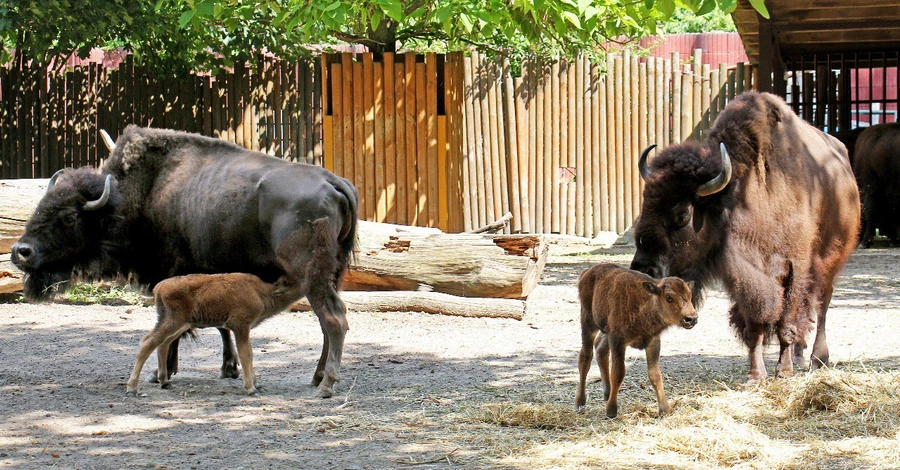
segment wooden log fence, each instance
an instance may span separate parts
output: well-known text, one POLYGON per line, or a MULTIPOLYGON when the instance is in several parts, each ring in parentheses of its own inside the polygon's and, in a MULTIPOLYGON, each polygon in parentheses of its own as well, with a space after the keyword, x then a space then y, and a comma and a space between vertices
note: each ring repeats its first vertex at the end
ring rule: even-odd
POLYGON ((0 174, 0 178, 26 178, 47 177, 62 167, 99 166, 109 153, 100 141, 98 129, 106 129, 114 139, 130 124, 177 129, 217 137, 280 157, 322 165, 322 130, 321 99, 318 64, 308 61, 288 62, 266 59, 255 69, 239 63, 235 68, 178 79, 159 76, 148 68, 134 65, 129 57, 114 70, 95 64, 65 68, 21 62, 0 67, 0 174))
POLYGON ((99 140, 98 129, 107 129, 114 138, 129 124, 167 127, 214 136, 272 155, 321 165, 351 180, 360 191, 360 217, 372 221, 438 227, 447 232, 467 231, 490 223, 508 212, 514 214, 507 233, 557 233, 591 237, 605 231, 624 232, 641 212, 642 183, 635 166, 641 149, 654 142, 662 147, 688 139, 701 139, 729 99, 754 86, 755 71, 747 65, 703 67, 699 49, 691 57, 641 58, 627 53, 611 55, 599 64, 582 57, 550 63, 536 60, 521 62, 515 75, 508 60, 472 54, 387 54, 378 62, 369 54, 324 54, 316 61, 290 63, 266 57, 253 67, 238 63, 235 69, 177 79, 162 78, 126 60, 116 70, 94 65, 59 69, 20 62, 0 67, 0 178, 46 178, 59 168, 98 165, 109 155, 99 140))
POLYGON ((519 76, 510 77, 508 64, 501 59, 488 59, 475 53, 463 59, 464 87, 461 110, 464 122, 460 161, 462 195, 462 230, 471 230, 509 211, 513 214, 510 232, 557 233, 591 237, 605 231, 624 232, 640 213, 643 185, 636 167, 640 151, 654 142, 662 147, 689 139, 702 139, 728 100, 753 86, 753 71, 747 64, 713 67, 702 65, 701 50, 695 50, 693 56, 683 61, 676 52, 669 58, 639 58, 628 53, 609 55, 604 63, 593 64, 583 57, 551 63, 524 61, 519 76))

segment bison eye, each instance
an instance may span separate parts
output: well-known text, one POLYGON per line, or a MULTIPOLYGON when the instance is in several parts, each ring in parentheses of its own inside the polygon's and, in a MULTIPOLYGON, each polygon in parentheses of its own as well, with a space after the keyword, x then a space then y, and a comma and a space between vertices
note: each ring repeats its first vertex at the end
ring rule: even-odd
POLYGON ((669 303, 671 303, 673 302, 673 298, 669 295, 667 293, 666 297, 666 301, 669 303))
POLYGON ((675 219, 675 223, 678 227, 682 227, 686 225, 690 221, 691 215, 689 211, 685 211, 678 214, 675 219))
POLYGON ((70 227, 75 225, 77 221, 77 214, 73 213, 68 213, 62 216, 62 220, 65 225, 70 227))

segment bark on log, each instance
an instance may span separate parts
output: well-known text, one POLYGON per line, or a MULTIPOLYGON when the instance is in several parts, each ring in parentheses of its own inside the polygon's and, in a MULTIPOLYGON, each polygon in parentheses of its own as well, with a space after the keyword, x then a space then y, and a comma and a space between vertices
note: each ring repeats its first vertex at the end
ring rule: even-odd
POLYGON ((466 297, 525 299, 529 295, 539 280, 546 261, 548 246, 540 235, 502 235, 427 233, 414 229, 402 232, 387 230, 381 224, 362 222, 359 229, 360 248, 344 280, 343 289, 372 291, 385 290, 431 290, 466 297))
MULTIPOLYGON (((409 291, 391 292, 351 292, 343 291, 340 295, 349 311, 390 312, 406 312, 410 311, 468 317, 507 318, 511 319, 522 320, 525 312, 525 302, 521 300, 488 298, 469 298, 434 292, 409 291)), ((291 311, 310 311, 311 307, 305 298, 292 306, 291 311)))
POLYGON ((10 254, 10 248, 22 235, 26 224, 46 190, 49 179, 32 180, 28 179, 0 181, 0 254, 10 254))
POLYGON ((16 268, 10 261, 9 254, 0 255, 0 294, 4 294, 18 292, 23 289, 22 277, 23 273, 16 268))

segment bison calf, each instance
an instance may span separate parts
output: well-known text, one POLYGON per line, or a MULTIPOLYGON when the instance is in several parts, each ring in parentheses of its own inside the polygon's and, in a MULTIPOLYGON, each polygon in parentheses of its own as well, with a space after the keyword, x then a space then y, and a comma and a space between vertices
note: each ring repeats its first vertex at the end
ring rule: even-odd
POLYGON ((588 269, 581 274, 578 286, 581 309, 582 347, 578 360, 579 380, 576 398, 576 407, 579 411, 586 403, 585 384, 595 347, 604 389, 604 399, 608 401, 606 414, 610 419, 617 415, 617 397, 625 372, 625 353, 627 345, 646 350, 649 377, 657 395, 660 416, 666 414, 670 409, 664 392, 659 364, 661 332, 671 325, 680 325, 688 330, 697 324, 697 315, 692 304, 692 287, 679 278, 669 277, 657 280, 645 274, 610 264, 601 264, 588 269), (612 359, 612 367, 610 370, 610 354, 612 359))
POLYGON ((249 331, 263 321, 286 309, 301 296, 299 283, 286 274, 272 284, 264 282, 255 275, 241 273, 222 274, 195 274, 170 278, 159 283, 153 290, 158 317, 157 326, 143 338, 134 368, 127 384, 127 395, 136 397, 137 385, 142 367, 153 350, 157 349, 158 363, 158 378, 162 388, 171 388, 166 361, 170 344, 190 329, 212 327, 228 329, 234 333, 237 345, 238 355, 243 371, 244 386, 249 396, 257 393, 249 331))

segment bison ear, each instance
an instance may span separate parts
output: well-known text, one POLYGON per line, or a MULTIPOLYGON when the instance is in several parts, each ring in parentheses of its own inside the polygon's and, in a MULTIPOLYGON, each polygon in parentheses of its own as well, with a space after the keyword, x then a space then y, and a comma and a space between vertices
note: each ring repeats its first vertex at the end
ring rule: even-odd
POLYGON ((653 295, 659 295, 661 291, 659 287, 654 283, 649 281, 644 281, 643 284, 644 289, 649 293, 653 295))

